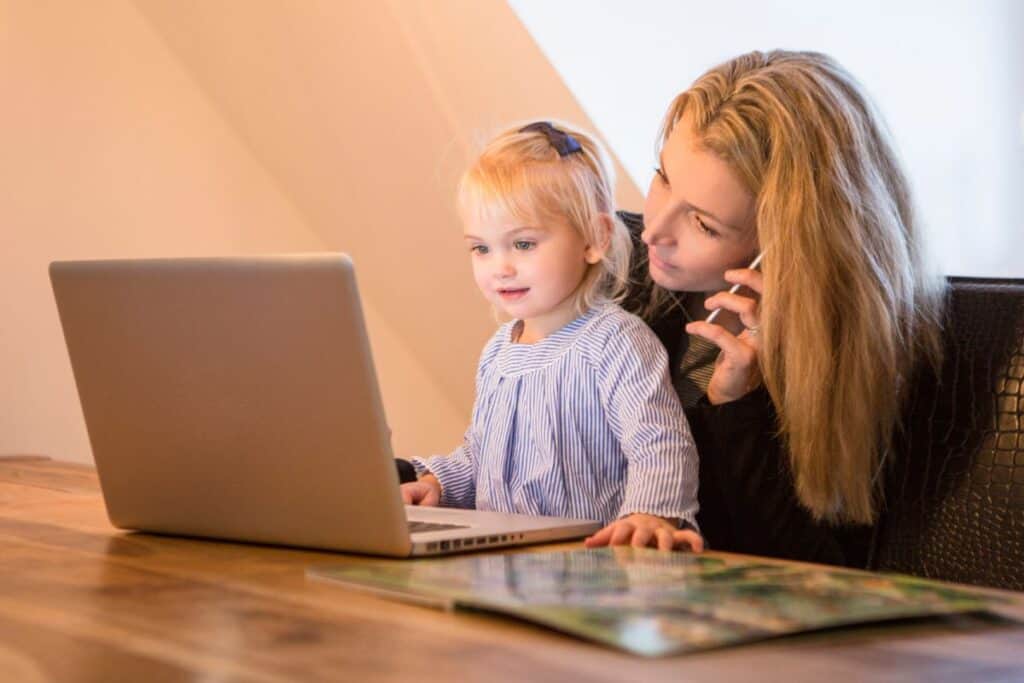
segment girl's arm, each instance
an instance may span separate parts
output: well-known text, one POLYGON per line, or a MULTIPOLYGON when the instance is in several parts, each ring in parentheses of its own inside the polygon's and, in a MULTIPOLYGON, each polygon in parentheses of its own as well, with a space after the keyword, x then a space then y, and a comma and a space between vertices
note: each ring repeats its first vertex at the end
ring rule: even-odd
MULTIPOLYGON (((440 489, 437 493, 440 506, 473 509, 476 504, 476 484, 478 469, 478 449, 474 433, 479 417, 479 403, 484 379, 496 356, 503 339, 507 338, 507 326, 503 326, 492 337, 483 349, 478 365, 475 382, 476 392, 472 421, 464 436, 463 443, 448 456, 435 456, 428 458, 411 458, 410 461, 420 479, 419 483, 424 483, 424 475, 432 475, 440 489)), ((426 483, 432 486, 433 482, 428 479, 426 483)))
POLYGON ((433 476, 440 488, 438 504, 442 506, 469 509, 475 508, 477 461, 473 447, 472 426, 467 431, 462 444, 447 456, 435 456, 428 458, 412 458, 410 461, 422 481, 427 477, 433 476))
POLYGON ((630 316, 622 326, 609 336, 602 352, 600 387, 610 427, 618 438, 628 462, 627 481, 620 515, 640 513, 678 520, 696 526, 698 471, 697 452, 681 406, 669 379, 667 355, 653 333, 637 318, 630 316))

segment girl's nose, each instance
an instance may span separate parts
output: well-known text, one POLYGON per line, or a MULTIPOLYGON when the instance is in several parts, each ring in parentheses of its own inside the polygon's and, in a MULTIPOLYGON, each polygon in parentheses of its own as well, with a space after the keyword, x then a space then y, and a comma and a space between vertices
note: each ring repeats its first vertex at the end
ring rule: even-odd
POLYGON ((515 269, 511 259, 507 257, 502 257, 497 260, 495 272, 498 278, 507 278, 513 276, 515 273, 515 269))

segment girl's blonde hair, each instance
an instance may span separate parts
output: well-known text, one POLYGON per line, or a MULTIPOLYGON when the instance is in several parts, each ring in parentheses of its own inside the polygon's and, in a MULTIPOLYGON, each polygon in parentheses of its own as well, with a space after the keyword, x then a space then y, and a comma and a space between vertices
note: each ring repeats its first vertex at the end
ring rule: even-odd
POLYGON ((696 143, 725 161, 755 198, 758 243, 765 249, 759 359, 765 383, 777 410, 781 437, 788 450, 798 500, 819 520, 870 524, 882 503, 876 479, 897 429, 910 375, 921 360, 937 365, 941 356, 940 331, 945 281, 928 273, 908 185, 880 119, 856 81, 833 59, 818 53, 775 51, 747 53, 708 71, 674 100, 663 124, 662 145, 683 117, 693 125, 696 143))
POLYGON ((606 150, 593 137, 559 122, 552 122, 555 130, 569 135, 577 141, 581 149, 563 156, 544 132, 537 130, 523 131, 524 125, 505 131, 492 140, 464 173, 458 187, 458 206, 464 219, 471 217, 481 220, 510 218, 528 223, 553 219, 564 220, 579 233, 585 243, 603 251, 600 261, 588 265, 584 278, 575 295, 575 310, 578 315, 599 303, 622 300, 627 283, 631 251, 629 232, 615 214, 614 199, 615 175, 606 150))

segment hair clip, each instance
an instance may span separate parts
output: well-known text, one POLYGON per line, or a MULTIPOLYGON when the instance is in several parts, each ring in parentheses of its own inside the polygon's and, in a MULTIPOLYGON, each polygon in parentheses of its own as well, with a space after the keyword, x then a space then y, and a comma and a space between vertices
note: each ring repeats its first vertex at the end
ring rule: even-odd
POLYGON ((545 135, 549 142, 556 150, 561 157, 565 157, 571 154, 582 152, 582 147, 578 141, 572 135, 553 126, 550 122, 544 121, 538 121, 525 126, 519 130, 520 133, 531 132, 539 132, 545 135))

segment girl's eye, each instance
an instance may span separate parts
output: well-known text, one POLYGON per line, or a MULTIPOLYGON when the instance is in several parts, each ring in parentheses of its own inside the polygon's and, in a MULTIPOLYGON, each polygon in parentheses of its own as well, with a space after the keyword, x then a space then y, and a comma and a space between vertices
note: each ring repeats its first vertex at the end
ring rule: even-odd
POLYGON ((721 235, 715 230, 707 226, 699 217, 695 217, 695 219, 699 229, 709 237, 716 238, 721 235))
POLYGON ((474 245, 470 248, 471 252, 482 255, 488 253, 488 248, 484 245, 474 245))
POLYGON ((518 240, 513 243, 515 249, 524 251, 529 250, 535 247, 536 243, 531 241, 523 240, 518 240))
POLYGON ((660 166, 656 166, 654 169, 658 177, 660 178, 661 182, 667 186, 669 183, 667 176, 664 171, 660 166))

